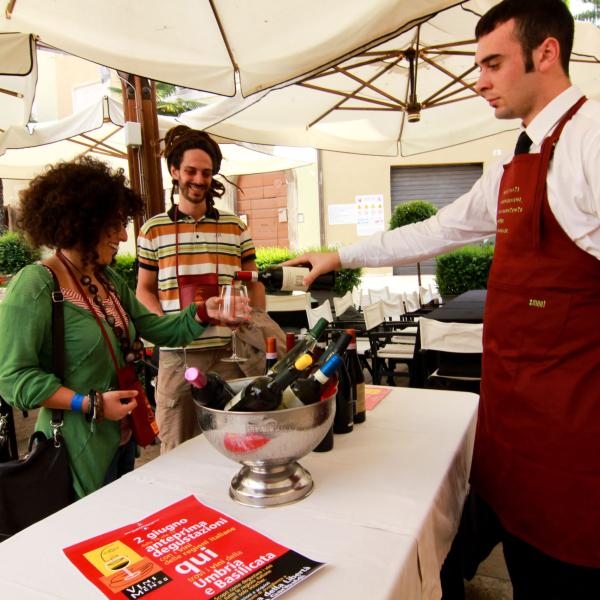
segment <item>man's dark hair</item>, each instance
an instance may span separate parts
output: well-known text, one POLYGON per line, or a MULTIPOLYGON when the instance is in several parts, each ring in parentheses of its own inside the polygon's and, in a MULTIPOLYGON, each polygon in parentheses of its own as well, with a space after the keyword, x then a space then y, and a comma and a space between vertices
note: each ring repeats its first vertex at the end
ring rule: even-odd
POLYGON ((569 74, 569 61, 573 45, 574 31, 574 19, 565 3, 561 0, 503 0, 482 16, 475 29, 475 35, 477 40, 493 31, 500 25, 511 19, 515 19, 515 31, 523 51, 526 72, 530 72, 534 69, 532 53, 546 38, 553 37, 558 40, 560 48, 560 60, 565 74, 569 74))
MULTIPOLYGON (((204 151, 211 157, 213 174, 216 175, 220 170, 222 159, 222 155, 219 145, 205 132, 192 129, 184 125, 179 125, 169 130, 166 134, 164 140, 165 147, 163 153, 170 171, 172 166, 179 169, 185 151, 196 149, 204 151)), ((206 194, 206 216, 218 218, 218 212, 214 206, 214 197, 221 197, 225 191, 223 183, 213 178, 210 187, 206 194)), ((172 179, 171 202, 174 203, 174 194, 179 182, 172 179)))
POLYGON ((119 228, 128 218, 143 215, 144 205, 140 196, 128 187, 123 169, 112 170, 105 162, 88 157, 83 157, 70 162, 63 162, 53 165, 44 173, 35 177, 20 195, 20 215, 19 224, 34 247, 45 246, 52 249, 68 249, 76 247, 80 249, 84 263, 95 263, 98 257, 96 249, 102 234, 110 227, 119 228))

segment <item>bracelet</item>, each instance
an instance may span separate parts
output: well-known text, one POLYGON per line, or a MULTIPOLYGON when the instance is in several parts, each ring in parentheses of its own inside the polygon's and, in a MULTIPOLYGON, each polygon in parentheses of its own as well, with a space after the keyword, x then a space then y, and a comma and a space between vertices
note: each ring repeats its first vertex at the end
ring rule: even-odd
POLYGON ((70 401, 70 409, 73 411, 82 411, 82 408, 84 397, 82 394, 75 392, 70 401))
POLYGON ((97 403, 96 394, 95 390, 91 389, 88 395, 89 401, 88 411, 85 416, 87 422, 91 423, 95 419, 97 403))
POLYGON ((96 390, 96 415, 95 419, 97 423, 101 423, 104 419, 104 401, 102 393, 96 390))

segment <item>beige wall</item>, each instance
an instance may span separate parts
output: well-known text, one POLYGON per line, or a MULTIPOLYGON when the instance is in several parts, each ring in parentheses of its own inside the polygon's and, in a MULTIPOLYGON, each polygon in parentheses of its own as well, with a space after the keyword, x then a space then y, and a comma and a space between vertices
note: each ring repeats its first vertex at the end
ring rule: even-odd
MULTIPOLYGON (((502 158, 504 154, 512 150, 516 137, 516 131, 507 133, 444 150, 428 153, 424 155, 404 158, 400 157, 378 157, 330 152, 322 152, 323 191, 326 219, 329 204, 350 204, 355 202, 355 196, 365 194, 382 194, 384 198, 385 218, 386 227, 390 220, 391 206, 390 173, 393 166, 440 165, 481 162, 486 166, 502 158)), ((325 235, 328 244, 347 245, 367 238, 356 236, 356 225, 332 225, 326 222, 325 227, 325 235)), ((389 273, 392 269, 368 269, 369 273, 389 273)))
POLYGON ((294 169, 296 185, 296 196, 297 215, 290 215, 290 222, 293 218, 296 223, 296 236, 294 240, 293 250, 300 250, 320 245, 319 191, 318 190, 318 168, 316 163, 294 169), (299 219, 298 215, 303 215, 299 219))

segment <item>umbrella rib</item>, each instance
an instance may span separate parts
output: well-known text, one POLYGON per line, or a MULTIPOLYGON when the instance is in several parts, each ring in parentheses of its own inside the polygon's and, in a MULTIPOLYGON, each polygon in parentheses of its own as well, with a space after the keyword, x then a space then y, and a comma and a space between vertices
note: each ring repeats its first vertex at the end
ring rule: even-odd
POLYGON ((99 154, 110 156, 117 158, 125 158, 128 156, 126 154, 116 151, 112 152, 104 149, 97 144, 91 144, 72 138, 67 138, 66 142, 67 141, 72 143, 81 145, 87 148, 87 150, 81 154, 87 154, 88 152, 95 151, 99 154))
POLYGON ((5 17, 8 21, 9 20, 11 19, 13 10, 16 3, 16 0, 9 0, 6 7, 5 12, 5 17))
MULTIPOLYGON (((300 82, 298 85, 306 88, 341 96, 345 99, 340 102, 339 105, 332 108, 327 112, 330 112, 336 109, 346 100, 355 100, 381 105, 385 107, 395 108, 395 105, 386 102, 357 95, 358 91, 351 93, 323 87, 308 83, 300 82)), ((323 114, 319 119, 323 117, 323 114)))
POLYGON ((0 93, 2 93, 18 98, 23 98, 24 96, 22 93, 9 90, 2 88, 0 88, 0 93))
POLYGON ((466 40, 450 42, 443 44, 436 44, 428 46, 425 50, 435 50, 455 47, 456 46, 468 45, 477 43, 475 39, 469 39, 471 40, 466 40))
POLYGON ((384 69, 368 81, 366 81, 352 73, 348 70, 340 68, 336 69, 341 72, 361 85, 361 89, 366 87, 386 98, 396 104, 400 104, 400 101, 392 95, 385 92, 372 84, 373 82, 399 62, 399 58, 395 63, 391 63, 384 69))
POLYGON ((223 27, 217 10, 214 3, 214 0, 209 0, 209 3, 213 12, 216 22, 218 26, 225 46, 230 59, 235 71, 239 73, 239 67, 235 59, 234 55, 223 27))
POLYGON ((458 76, 452 73, 426 56, 422 56, 422 59, 428 64, 437 69, 453 80, 435 92, 421 103, 426 106, 432 103, 433 100, 443 92, 452 86, 458 84, 462 86, 461 89, 453 91, 449 94, 450 96, 461 92, 465 89, 472 90, 474 84, 469 84, 463 79, 477 68, 474 65, 458 76))
MULTIPOLYGON (((473 93, 473 94, 466 96, 449 100, 435 102, 428 105, 424 108, 434 108, 445 105, 453 103, 460 102, 474 98, 480 97, 478 93, 473 93)), ((443 97, 447 98, 452 95, 449 94, 443 97)))

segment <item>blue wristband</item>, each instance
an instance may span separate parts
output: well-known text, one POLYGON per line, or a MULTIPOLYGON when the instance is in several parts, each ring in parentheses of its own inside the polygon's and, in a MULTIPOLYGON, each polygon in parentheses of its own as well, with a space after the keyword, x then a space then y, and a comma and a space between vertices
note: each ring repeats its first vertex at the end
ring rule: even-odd
POLYGON ((85 396, 79 393, 75 393, 72 397, 70 403, 70 407, 72 411, 82 411, 82 408, 84 397, 85 396))

